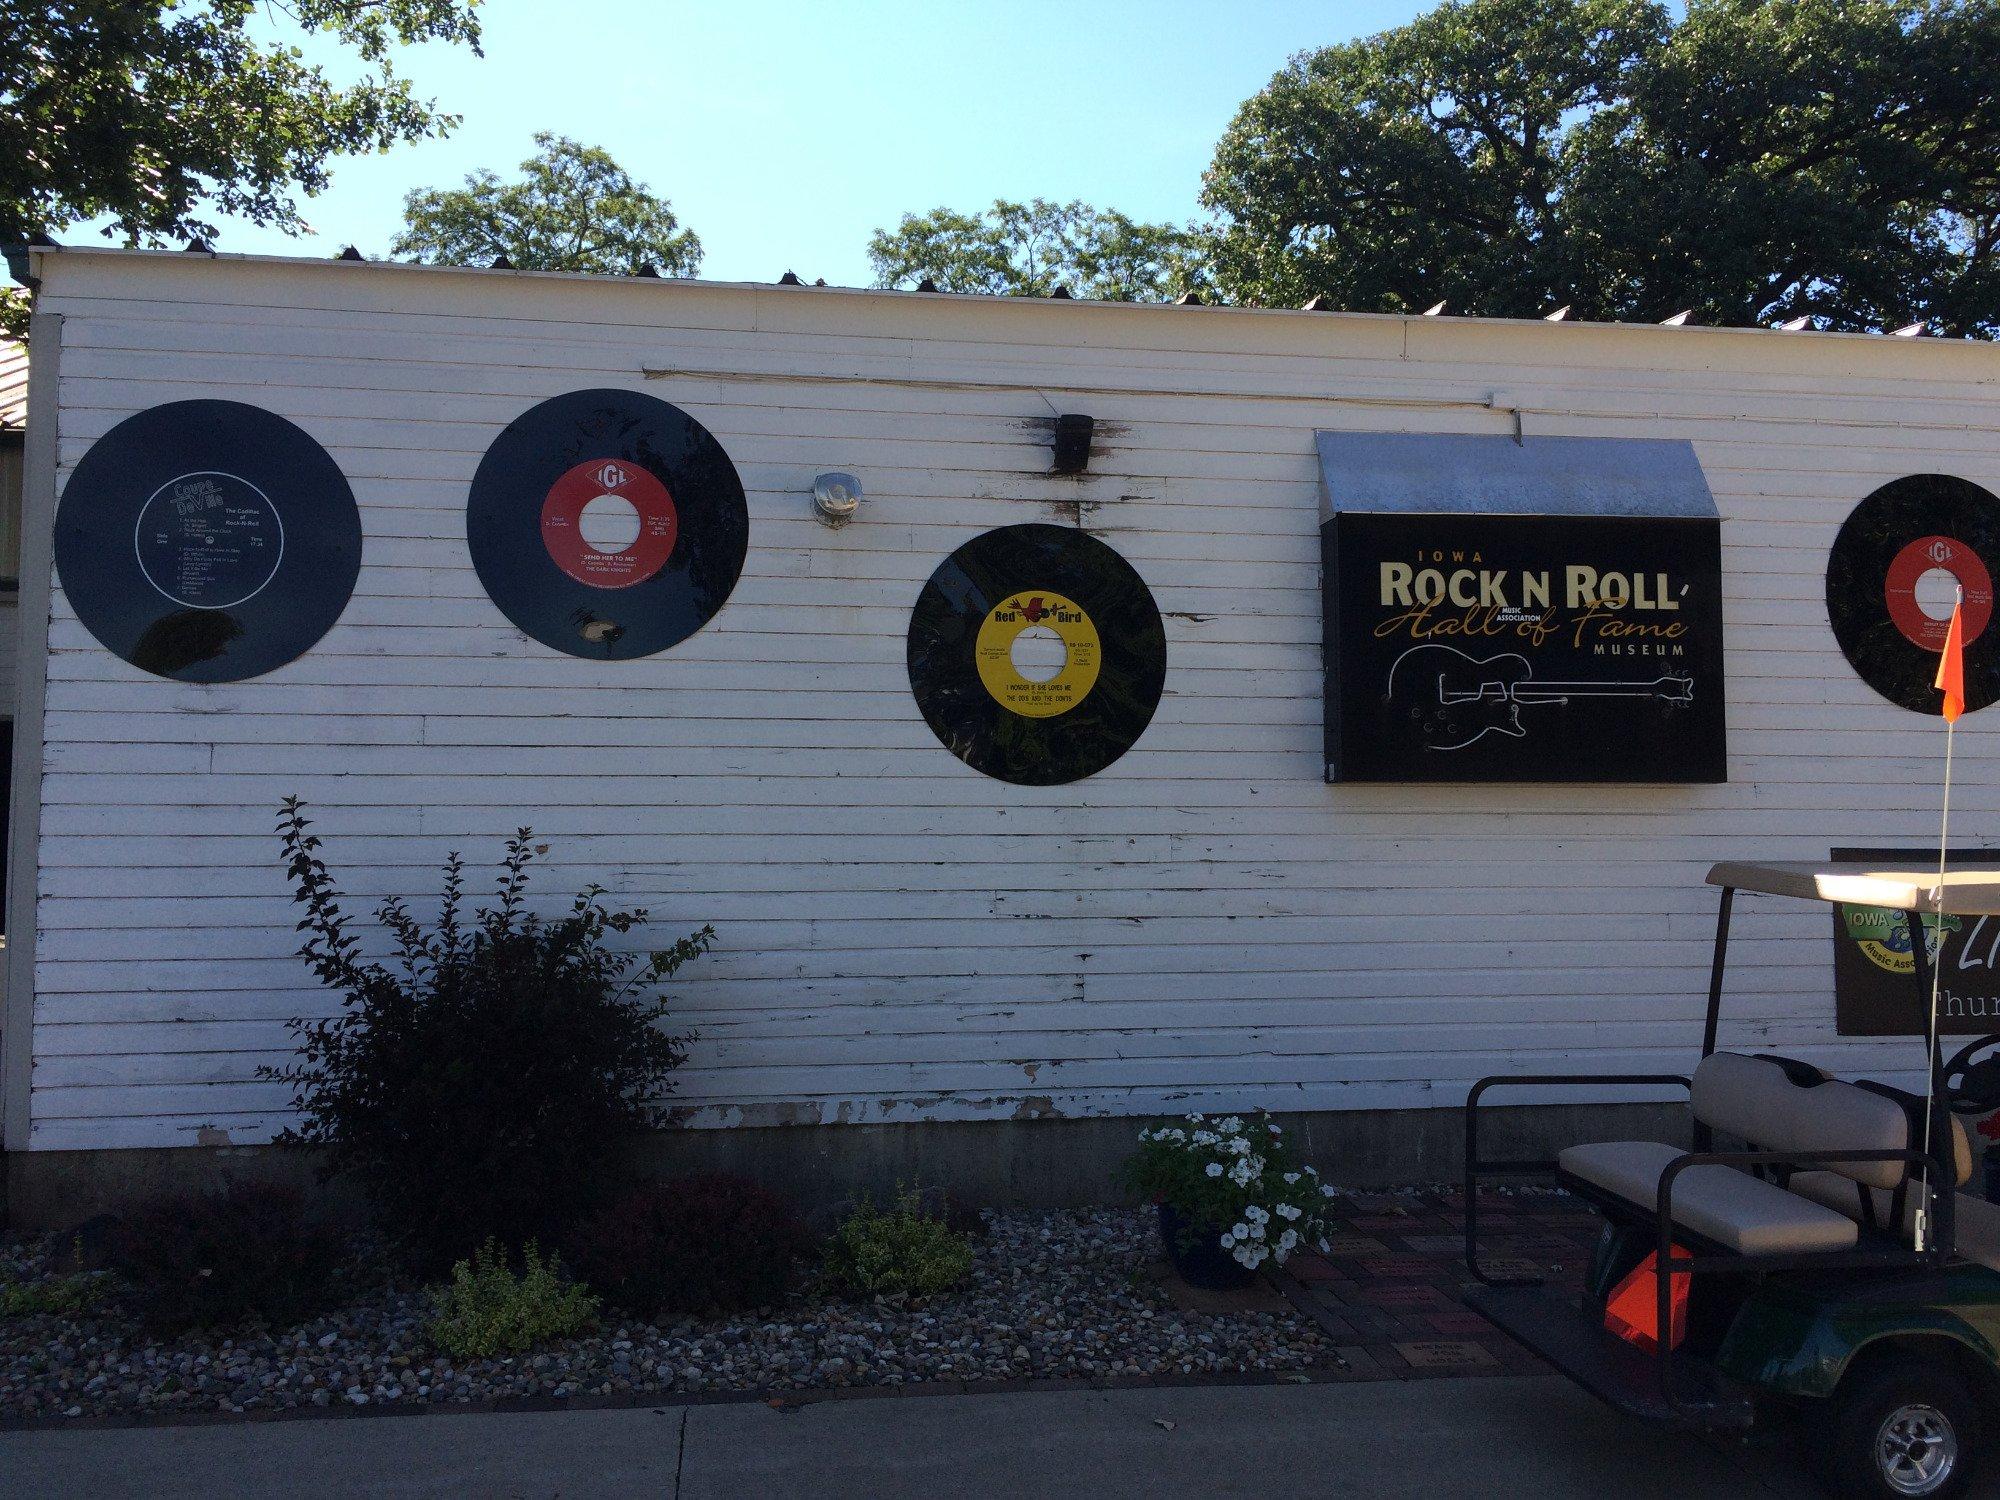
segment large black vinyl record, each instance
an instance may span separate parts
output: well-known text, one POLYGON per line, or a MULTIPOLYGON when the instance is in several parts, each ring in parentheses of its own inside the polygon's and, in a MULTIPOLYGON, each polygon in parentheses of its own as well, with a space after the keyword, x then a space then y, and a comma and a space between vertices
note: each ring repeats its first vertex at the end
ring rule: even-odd
POLYGON ((917 703, 940 742, 975 769, 1003 781, 1029 785, 1059 784, 1087 777, 1109 765, 1134 744, 1150 722, 1164 686, 1166 651, 1161 615, 1140 575, 1111 547, 1071 528, 1025 523, 990 531, 962 545, 935 571, 917 599, 908 634, 908 669, 917 703))
POLYGON ((132 665, 160 676, 197 683, 236 681, 264 674, 304 654, 336 622, 353 591, 360 563, 361 529, 355 498, 334 460, 302 429, 262 408, 229 401, 193 400, 154 406, 119 423, 90 447, 64 489, 54 528, 55 563, 63 590, 82 623, 101 643, 132 665))
POLYGON ((1995 572, 2000 572, 2000 499, 1977 484, 1951 475, 1923 474, 1894 480, 1862 499, 1843 525, 1832 548, 1826 576, 1827 609, 1833 631, 1846 658, 1863 680, 1888 700, 1913 711, 1941 714, 1942 694, 1933 686, 1949 620, 1954 582, 1962 589, 1966 710, 1978 710, 2000 698, 2000 631, 1992 629, 1995 572))
POLYGON ((490 597, 522 632, 557 650, 591 659, 631 659, 664 651, 696 632, 723 607, 739 576, 747 550, 748 520, 743 488, 728 455, 701 423, 671 404, 636 392, 590 388, 544 401, 516 418, 490 446, 475 475, 467 507, 467 536, 473 562, 490 597))

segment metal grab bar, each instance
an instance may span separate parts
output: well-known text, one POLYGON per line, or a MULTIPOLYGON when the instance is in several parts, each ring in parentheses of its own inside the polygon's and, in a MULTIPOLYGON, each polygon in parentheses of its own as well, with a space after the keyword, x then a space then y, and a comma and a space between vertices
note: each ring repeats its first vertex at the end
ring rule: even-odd
POLYGON ((1474 1279, 1486 1285, 1534 1285, 1540 1278, 1527 1277, 1495 1279, 1488 1277, 1479 1267, 1477 1240, 1477 1179, 1483 1175, 1542 1173, 1554 1173, 1556 1161, 1481 1161, 1478 1155, 1478 1102, 1487 1091, 1498 1087, 1564 1085, 1673 1086, 1691 1090, 1690 1079, 1683 1075, 1627 1074, 1571 1074, 1495 1075, 1477 1081, 1469 1091, 1464 1107, 1465 1137, 1464 1189, 1465 1256, 1467 1266, 1474 1279))

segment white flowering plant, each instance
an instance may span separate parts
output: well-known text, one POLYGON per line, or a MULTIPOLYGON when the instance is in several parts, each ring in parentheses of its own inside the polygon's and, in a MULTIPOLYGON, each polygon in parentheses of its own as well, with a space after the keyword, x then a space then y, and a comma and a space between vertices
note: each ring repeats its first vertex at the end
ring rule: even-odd
POLYGON ((1253 1270, 1268 1261, 1281 1265, 1301 1246, 1326 1247, 1326 1201, 1334 1195, 1312 1166, 1299 1162, 1282 1128, 1265 1116, 1212 1118, 1196 1112, 1177 1122, 1149 1126, 1139 1132, 1139 1145, 1122 1167, 1124 1180, 1135 1192, 1174 1210, 1182 1222, 1184 1242, 1214 1237, 1222 1250, 1243 1267, 1253 1270))

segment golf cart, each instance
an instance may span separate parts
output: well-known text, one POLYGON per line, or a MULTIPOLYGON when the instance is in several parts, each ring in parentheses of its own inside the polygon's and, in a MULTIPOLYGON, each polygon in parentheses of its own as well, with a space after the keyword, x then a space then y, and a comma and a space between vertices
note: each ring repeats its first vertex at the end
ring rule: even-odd
POLYGON ((1938 873, 1724 862, 1706 876, 1721 892, 1701 1057, 1690 1075, 1519 1075, 1483 1078, 1465 1102, 1465 1226, 1470 1306, 1600 1399, 1638 1417, 1700 1430, 1745 1430, 1763 1413, 1794 1408, 1810 1425, 1812 1458, 1839 1494, 1943 1497, 1964 1484, 1981 1431, 2000 1428, 2000 1207, 1958 1190, 1973 1170, 1963 1116, 2000 1108, 2000 1064, 1972 1059, 2000 1036, 1980 1036, 1945 1063, 1930 1019, 1924 1096, 1865 1080, 1843 1081, 1796 1059, 1716 1050, 1731 909, 1738 891, 1889 909, 1904 914, 1922 1017, 1932 1018, 1931 962, 1922 918, 2000 916, 2000 869, 1938 873), (1650 1140, 1571 1145, 1551 1161, 1489 1160, 1479 1154, 1480 1101, 1508 1087, 1584 1084, 1686 1089, 1693 1151, 1650 1140), (1580 1299, 1533 1281, 1489 1275, 1481 1261, 1477 1190, 1484 1179, 1548 1175, 1605 1219, 1580 1299))

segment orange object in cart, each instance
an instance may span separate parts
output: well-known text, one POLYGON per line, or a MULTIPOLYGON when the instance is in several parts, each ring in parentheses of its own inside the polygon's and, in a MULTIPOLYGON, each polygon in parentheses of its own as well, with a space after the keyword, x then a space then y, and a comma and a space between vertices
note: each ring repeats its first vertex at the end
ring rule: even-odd
MULTIPOLYGON (((1657 1252, 1651 1252, 1615 1286, 1607 1299, 1605 1317, 1606 1330, 1650 1353, 1658 1348, 1658 1319, 1657 1252)), ((1670 1348, 1678 1348, 1685 1338, 1690 1272, 1674 1272, 1670 1289, 1670 1348)), ((1671 1248, 1674 1258, 1691 1253, 1677 1244, 1671 1248)))

